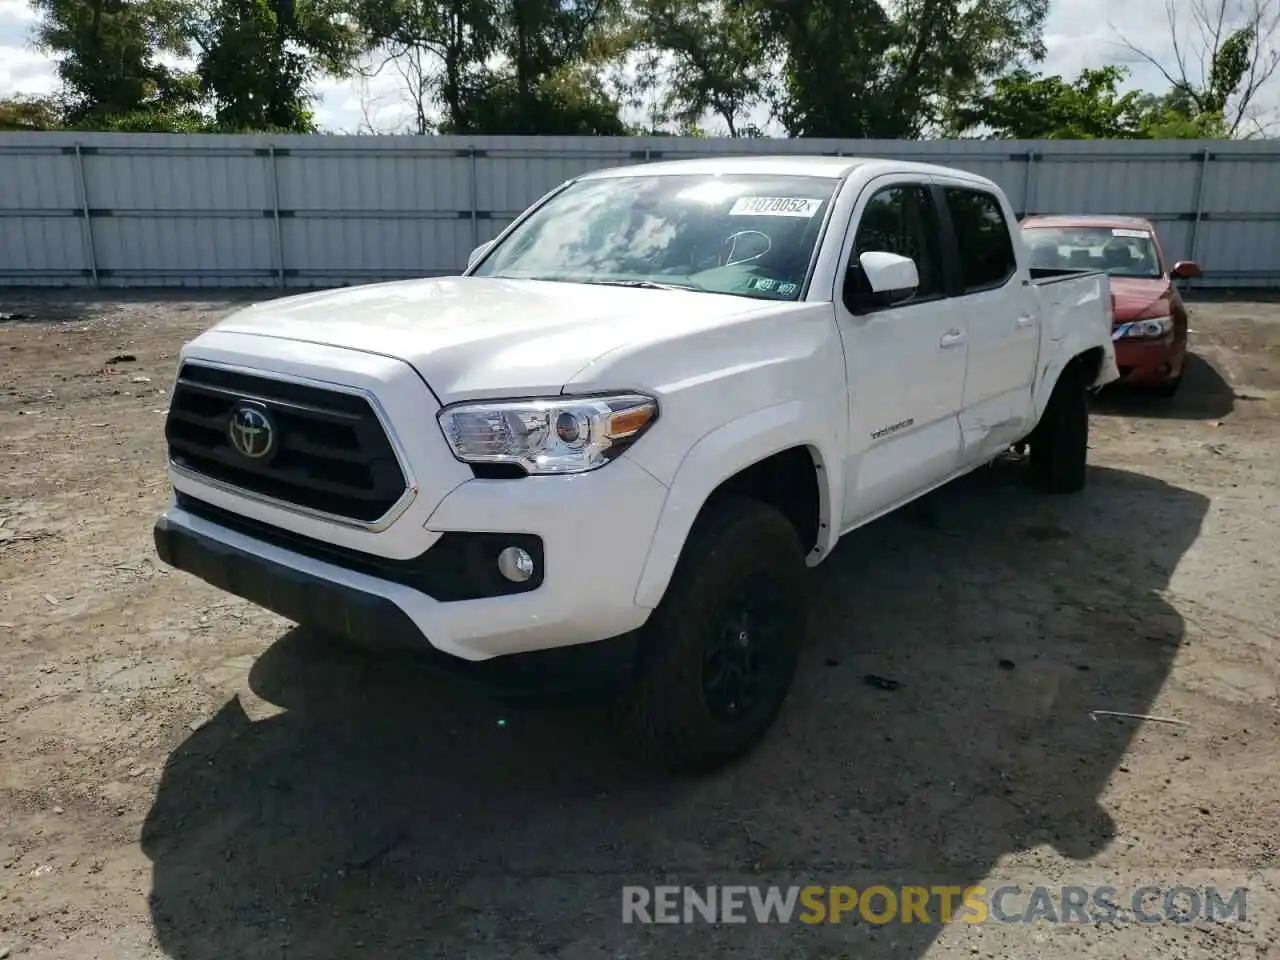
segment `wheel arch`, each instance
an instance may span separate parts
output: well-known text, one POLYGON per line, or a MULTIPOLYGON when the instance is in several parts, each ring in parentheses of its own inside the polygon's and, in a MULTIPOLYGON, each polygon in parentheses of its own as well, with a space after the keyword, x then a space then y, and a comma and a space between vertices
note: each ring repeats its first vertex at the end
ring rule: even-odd
POLYGON ((810 566, 824 561, 838 538, 838 520, 832 521, 842 502, 842 462, 829 454, 835 446, 805 429, 810 422, 804 404, 792 403, 749 414, 715 430, 700 441, 683 460, 669 490, 636 592, 636 604, 651 608, 660 602, 694 523, 708 503, 725 496, 747 496, 778 508, 798 532, 810 566))
MULTIPOLYGON (((1072 354, 1065 351, 1047 364, 1035 395, 1035 414, 1033 422, 1037 425, 1043 417, 1054 391, 1064 375, 1069 371, 1080 371, 1087 385, 1095 389, 1115 378, 1108 371, 1108 352, 1104 347, 1095 345, 1072 354)), ((1113 355, 1110 366, 1114 367, 1113 355)))

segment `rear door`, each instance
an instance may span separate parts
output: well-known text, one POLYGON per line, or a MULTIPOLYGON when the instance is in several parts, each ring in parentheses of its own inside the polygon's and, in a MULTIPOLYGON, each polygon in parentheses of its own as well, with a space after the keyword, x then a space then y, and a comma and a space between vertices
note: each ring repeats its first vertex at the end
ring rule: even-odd
POLYGON ((950 308, 942 251, 941 218, 928 178, 903 174, 877 178, 867 185, 858 199, 844 242, 834 297, 838 323, 845 350, 850 406, 850 445, 846 468, 845 527, 855 524, 899 504, 923 488, 944 479, 957 468, 960 445, 958 413, 963 395, 966 353, 963 330, 950 308), (873 309, 857 298, 858 256, 871 250, 895 253, 915 259, 921 283, 910 301, 873 309), (843 280, 850 267, 854 269, 854 287, 846 290, 843 280))
POLYGON ((958 179, 954 180, 936 178, 940 205, 949 228, 947 254, 957 266, 951 303, 968 337, 967 371, 960 417, 963 463, 972 464, 994 457, 1023 436, 1032 410, 1031 397, 1039 346, 1039 302, 1024 265, 1019 263, 1012 231, 1017 228, 1014 218, 997 193, 958 179))

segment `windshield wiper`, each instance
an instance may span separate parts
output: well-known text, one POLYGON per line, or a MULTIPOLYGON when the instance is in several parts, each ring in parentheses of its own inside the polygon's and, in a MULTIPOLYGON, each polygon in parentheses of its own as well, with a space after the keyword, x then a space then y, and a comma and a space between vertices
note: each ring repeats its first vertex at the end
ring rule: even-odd
POLYGON ((667 283, 645 280, 584 280, 580 282, 596 285, 602 285, 642 289, 697 291, 705 291, 705 288, 689 283, 682 284, 676 283, 667 283))

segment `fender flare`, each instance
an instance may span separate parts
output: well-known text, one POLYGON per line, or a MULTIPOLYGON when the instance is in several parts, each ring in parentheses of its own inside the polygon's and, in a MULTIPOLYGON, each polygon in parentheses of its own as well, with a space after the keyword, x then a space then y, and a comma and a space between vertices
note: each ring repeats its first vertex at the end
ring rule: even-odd
POLYGON ((1108 349, 1109 345, 1073 343, 1061 340, 1053 342, 1056 348, 1042 367, 1040 376, 1033 393, 1033 423, 1038 423, 1044 414, 1057 383, 1066 369, 1080 357, 1095 349, 1101 350, 1102 355, 1097 372, 1090 387, 1096 390, 1119 377, 1113 349, 1108 349))
POLYGON ((694 445, 681 462, 670 485, 634 598, 637 605, 651 609, 657 606, 665 592, 692 526, 706 501, 723 482, 743 470, 776 454, 795 447, 807 447, 817 471, 819 502, 819 522, 817 543, 807 558, 810 565, 815 565, 827 557, 839 536, 838 516, 843 504, 843 461, 825 453, 836 448, 832 440, 815 436, 813 424, 822 422, 804 401, 794 401, 750 413, 713 430, 694 445))

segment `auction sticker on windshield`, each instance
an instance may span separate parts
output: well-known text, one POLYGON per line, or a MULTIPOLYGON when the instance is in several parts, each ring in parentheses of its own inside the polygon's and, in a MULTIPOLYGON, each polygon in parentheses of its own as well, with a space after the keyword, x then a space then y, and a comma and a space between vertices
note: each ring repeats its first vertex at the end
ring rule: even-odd
POLYGON ((767 197, 742 197, 737 200, 729 212, 730 216, 773 216, 809 218, 815 215, 822 206, 822 200, 809 198, 767 197))
POLYGON ((1119 228, 1114 228, 1111 232, 1114 237, 1140 239, 1145 239, 1150 237, 1150 232, 1143 230, 1119 228))

